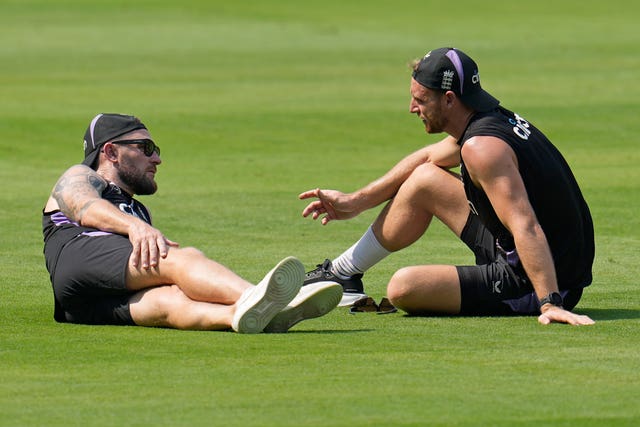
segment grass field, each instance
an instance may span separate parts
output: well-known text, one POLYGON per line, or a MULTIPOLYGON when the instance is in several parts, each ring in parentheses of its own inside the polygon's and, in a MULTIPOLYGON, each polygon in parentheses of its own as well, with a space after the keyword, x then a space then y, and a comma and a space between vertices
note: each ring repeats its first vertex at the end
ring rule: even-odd
MULTIPOLYGON (((640 34, 636 28, 640 10, 638 1, 437 2, 433 1, 246 1, 0 0, 0 299, 0 426, 426 426, 640 426, 639 188, 640 34), (326 257, 335 257, 361 235, 378 211, 325 227, 301 218, 300 192, 318 186, 352 191, 382 174, 404 155, 434 140, 408 112, 408 61, 444 44, 459 47, 479 62, 484 86, 503 103, 543 129, 566 155, 592 208, 597 238, 594 281, 576 310, 597 320, 593 327, 539 326, 534 318, 412 318, 401 315, 349 314, 344 308, 297 326, 288 334, 251 336, 128 327, 96 327, 56 324, 52 317, 52 294, 42 254, 41 209, 60 172, 82 159, 82 136, 89 120, 98 112, 128 112, 142 118, 163 150, 157 196, 141 199, 154 212, 154 222, 169 238, 197 248, 255 282, 282 256, 297 255, 309 269, 326 257)), ((425 263, 471 263, 471 255, 438 223, 428 237, 375 267, 364 277, 368 292, 379 300, 392 273, 402 266, 425 263)))

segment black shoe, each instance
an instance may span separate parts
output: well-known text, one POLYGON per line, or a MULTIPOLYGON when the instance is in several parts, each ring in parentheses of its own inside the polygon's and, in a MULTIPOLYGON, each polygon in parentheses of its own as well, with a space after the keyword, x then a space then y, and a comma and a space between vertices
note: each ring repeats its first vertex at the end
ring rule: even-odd
POLYGON ((334 282, 340 284, 343 288, 343 296, 338 306, 351 306, 356 301, 367 297, 363 289, 362 274, 357 274, 347 279, 343 279, 333 274, 331 271, 332 262, 327 258, 322 264, 318 264, 316 269, 308 272, 305 275, 303 286, 319 282, 334 282))

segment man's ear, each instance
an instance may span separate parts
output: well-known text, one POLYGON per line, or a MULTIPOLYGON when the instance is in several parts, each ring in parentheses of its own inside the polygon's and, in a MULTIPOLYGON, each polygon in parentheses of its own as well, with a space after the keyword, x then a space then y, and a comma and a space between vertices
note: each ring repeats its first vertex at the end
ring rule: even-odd
POLYGON ((455 101, 456 101, 457 95, 452 91, 447 91, 444 93, 445 103, 447 107, 451 107, 453 106, 455 101))
POLYGON ((106 159, 112 161, 116 161, 117 159, 117 150, 114 144, 108 143, 106 143, 103 147, 102 151, 104 152, 106 159))

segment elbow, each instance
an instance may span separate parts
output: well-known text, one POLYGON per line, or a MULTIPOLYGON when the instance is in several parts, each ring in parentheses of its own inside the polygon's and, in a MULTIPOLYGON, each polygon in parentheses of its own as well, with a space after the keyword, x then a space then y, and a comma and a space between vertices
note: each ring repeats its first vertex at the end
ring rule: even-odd
MULTIPOLYGON (((72 212, 73 220, 79 224, 85 226, 90 225, 87 224, 89 215, 88 216, 88 212, 93 204, 97 202, 102 199, 92 199, 85 202, 80 206, 72 212)), ((71 217, 68 218, 72 219, 71 217)))

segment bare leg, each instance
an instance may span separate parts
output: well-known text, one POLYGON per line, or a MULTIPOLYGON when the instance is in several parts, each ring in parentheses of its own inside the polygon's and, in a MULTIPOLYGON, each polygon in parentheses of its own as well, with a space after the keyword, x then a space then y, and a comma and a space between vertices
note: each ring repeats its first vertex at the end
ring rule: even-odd
POLYGON ((140 326, 161 327, 167 327, 190 330, 224 330, 230 328, 233 315, 235 311, 235 306, 217 304, 195 301, 186 296, 178 286, 172 285, 166 285, 143 290, 135 294, 130 300, 130 312, 135 323, 140 326))
MULTIPOLYGON (((237 333, 261 333, 271 320, 291 302, 300 290, 304 276, 304 266, 296 257, 287 257, 279 262, 256 286, 247 283, 246 290, 231 305, 212 302, 195 301, 178 284, 157 286, 139 291, 129 299, 130 312, 135 324, 142 326, 163 326, 181 329, 202 330, 216 330, 233 328, 237 333)), ((321 313, 314 311, 310 313, 301 312, 295 320, 298 321, 324 314, 329 308, 321 313)), ((316 299, 310 294, 306 306, 314 306, 316 299)), ((225 283, 212 287, 217 291, 224 288, 225 283)), ((224 268, 222 272, 232 279, 238 276, 228 274, 224 268)), ((204 262, 205 267, 211 264, 204 262)), ((219 265, 213 262, 214 268, 219 265)), ((320 304, 325 300, 321 298, 320 304)), ((200 253, 195 250, 195 255, 200 253)))
POLYGON ((405 248, 419 239, 427 229, 435 215, 459 237, 465 224, 469 213, 469 208, 462 184, 458 176, 431 164, 426 164, 417 168, 401 187, 395 197, 386 206, 373 224, 373 230, 379 242, 389 251, 395 251, 405 248))
POLYGON ((460 313, 461 296, 459 279, 455 266, 431 265, 406 267, 399 270, 392 276, 387 288, 387 295, 394 306, 410 314, 426 314, 433 313, 456 314, 460 313))
POLYGON ((127 273, 127 287, 132 290, 140 290, 161 285, 177 285, 188 298, 195 301, 211 302, 225 304, 234 304, 244 291, 252 285, 227 268, 216 262, 207 258, 203 253, 194 248, 171 248, 166 258, 161 258, 156 268, 147 269, 133 268, 130 263, 127 273))
POLYGON ((425 164, 415 169, 411 176, 405 181, 394 198, 386 205, 370 228, 355 244, 333 260, 332 273, 345 277, 363 273, 386 257, 389 253, 403 249, 418 240, 428 228, 434 216, 439 217, 458 237, 464 227, 469 211, 468 205, 460 177, 431 164, 425 164))
MULTIPOLYGON (((435 215, 459 237, 469 216, 469 208, 462 184, 458 176, 430 164, 426 164, 417 168, 381 213, 374 224, 373 229, 379 242, 388 250, 395 251, 405 248, 420 238, 428 228, 435 215)), ((420 266, 406 267, 396 272, 388 284, 387 295, 395 306, 411 314, 421 314, 432 312, 455 314, 460 312, 460 285, 456 269, 452 266, 420 266)))

